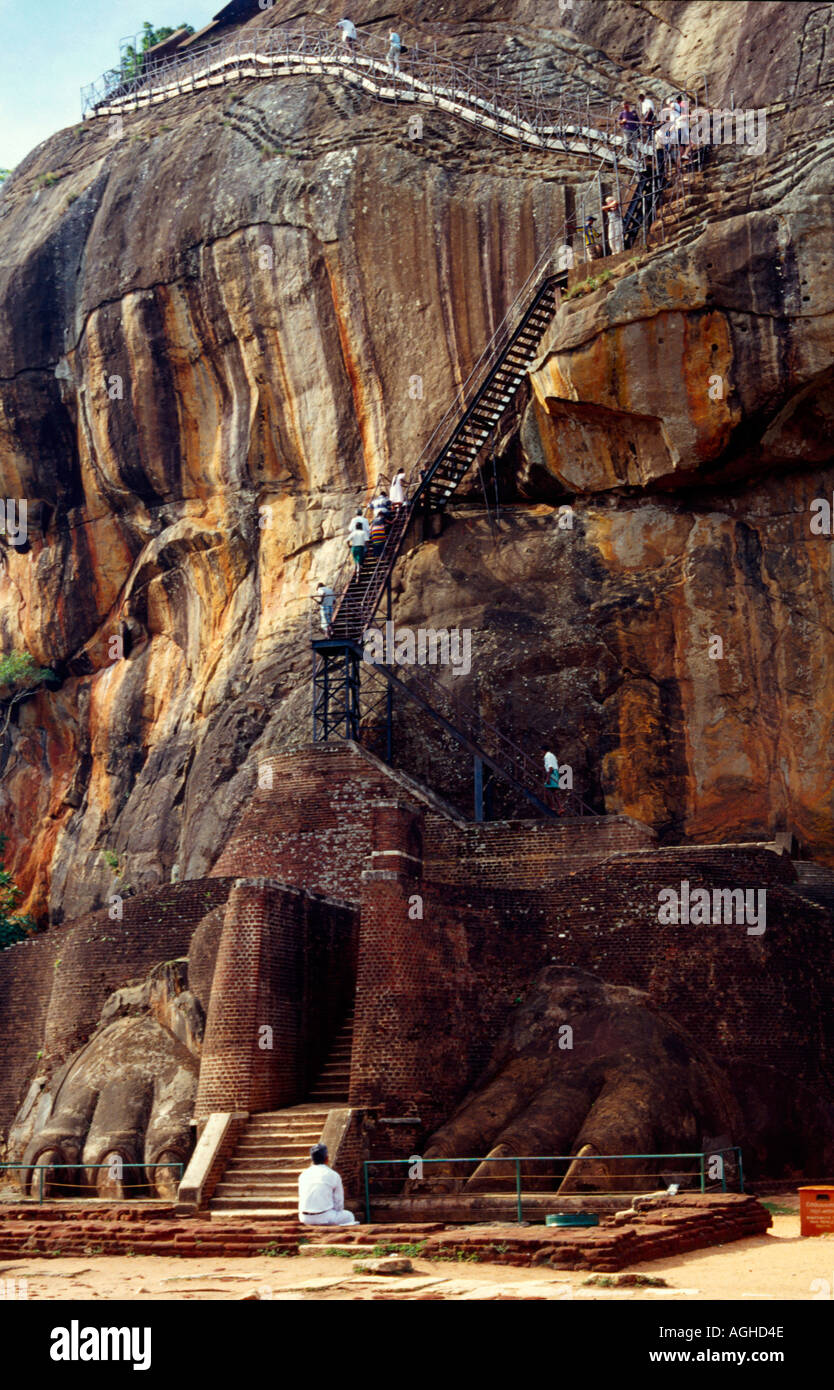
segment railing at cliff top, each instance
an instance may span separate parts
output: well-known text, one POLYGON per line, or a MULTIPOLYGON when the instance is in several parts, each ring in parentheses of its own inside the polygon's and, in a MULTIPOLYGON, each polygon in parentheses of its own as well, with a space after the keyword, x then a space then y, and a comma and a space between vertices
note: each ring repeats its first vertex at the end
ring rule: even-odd
POLYGON ((281 72, 332 75, 353 83, 384 101, 436 105, 505 137, 546 149, 584 153, 610 159, 624 148, 611 100, 602 101, 583 83, 586 101, 572 97, 569 104, 545 105, 540 87, 532 91, 494 71, 490 80, 476 61, 464 62, 438 56, 435 50, 418 49, 401 56, 396 73, 385 59, 369 51, 380 40, 366 39, 350 49, 326 33, 310 35, 303 31, 271 30, 206 44, 192 54, 183 53, 149 64, 131 77, 115 69, 82 90, 82 115, 111 115, 159 103, 175 96, 249 78, 272 78, 281 72))

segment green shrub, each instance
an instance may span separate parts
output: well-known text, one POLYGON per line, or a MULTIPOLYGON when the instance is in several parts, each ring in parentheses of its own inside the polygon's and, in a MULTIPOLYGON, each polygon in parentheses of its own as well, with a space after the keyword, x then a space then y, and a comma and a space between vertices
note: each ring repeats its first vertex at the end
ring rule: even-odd
POLYGON ((17 913, 15 909, 22 895, 22 890, 15 885, 11 873, 5 869, 3 857, 7 836, 0 834, 0 949, 4 949, 22 940, 35 929, 36 923, 31 916, 17 913))

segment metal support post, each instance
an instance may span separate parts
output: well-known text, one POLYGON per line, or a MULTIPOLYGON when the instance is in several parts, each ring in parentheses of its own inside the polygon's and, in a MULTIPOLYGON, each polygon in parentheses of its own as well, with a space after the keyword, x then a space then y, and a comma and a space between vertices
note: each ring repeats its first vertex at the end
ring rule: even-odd
MULTIPOLYGON (((386 761, 391 765, 393 753, 393 687, 388 683, 386 694, 386 761)), ((386 587, 386 607, 387 621, 392 622, 392 606, 391 577, 389 577, 386 587)), ((392 631, 387 626, 386 633, 392 631)))
POLYGON ((482 760, 477 755, 474 759, 474 816, 476 822, 484 822, 484 769, 482 760))

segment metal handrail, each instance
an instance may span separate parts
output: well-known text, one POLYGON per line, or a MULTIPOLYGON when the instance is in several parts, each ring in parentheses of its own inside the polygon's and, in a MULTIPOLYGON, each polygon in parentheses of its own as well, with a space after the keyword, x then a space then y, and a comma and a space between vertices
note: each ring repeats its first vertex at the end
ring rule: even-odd
MULTIPOLYGON (((397 668, 404 675, 403 686, 412 685, 440 703, 446 702, 447 710, 451 706, 450 721, 475 744, 480 744, 485 752, 505 765, 505 770, 519 783, 531 789, 541 781, 542 768, 528 753, 502 730, 448 689, 430 668, 421 665, 418 670, 411 666, 397 668)), ((577 816, 600 814, 571 789, 558 789, 559 800, 572 808, 577 816)))
MULTIPOLYGON (((515 1169, 515 1189, 518 1223, 524 1221, 521 1164, 566 1162, 571 1165, 578 1162, 642 1160, 695 1159, 699 1161, 698 1173, 687 1171, 673 1176, 699 1177, 701 1194, 707 1193, 705 1161, 716 1155, 735 1154, 738 1168, 739 1192, 744 1193, 744 1178, 741 1146, 735 1145, 695 1152, 659 1153, 501 1156, 420 1158, 421 1165, 437 1164, 449 1166, 456 1164, 511 1163, 515 1169)), ((405 1159, 369 1160, 363 1161, 363 1173, 366 1223, 371 1224, 370 1168, 375 1167, 412 1167, 415 1159, 411 1157, 405 1159)), ((570 1194, 580 1196, 608 1195, 612 1196, 641 1195, 617 1191, 607 1193, 603 1190, 597 1194, 592 1193, 570 1194)), ((726 1168, 722 1160, 721 1192, 727 1193, 727 1179, 726 1168)), ((661 1176, 651 1171, 626 1176, 650 1177, 661 1176)), ((554 1199, 559 1192, 553 1192, 554 1199)))
MULTIPOLYGON (((354 637, 361 637, 364 627, 372 621, 385 584, 396 561, 402 541, 435 472, 474 410, 491 377, 550 288, 567 280, 567 271, 553 272, 554 253, 565 244, 571 223, 566 221, 557 237, 546 249, 517 292, 466 379, 424 445, 406 480, 409 497, 405 504, 406 514, 394 534, 390 531, 370 577, 358 593, 352 593, 354 568, 349 556, 343 563, 332 587, 337 596, 333 622, 349 617, 355 626, 354 637), (520 306, 524 302, 527 306, 519 319, 520 306)), ((665 181, 654 182, 651 199, 641 205, 640 218, 653 217, 662 198, 665 181)), ((629 194, 629 208, 645 171, 639 170, 629 194)))
POLYGON ((204 85, 240 80, 242 64, 254 65, 244 76, 274 77, 276 70, 300 61, 360 83, 367 92, 382 99, 459 108, 456 112, 504 137, 546 148, 602 147, 604 156, 608 147, 623 144, 612 110, 612 100, 593 98, 593 106, 603 106, 607 114, 591 117, 591 92, 586 88, 586 106, 565 109, 563 101, 546 116, 537 89, 522 101, 519 87, 513 93, 511 106, 499 103, 499 92, 507 91, 508 82, 484 82, 477 61, 466 63, 415 50, 401 59, 397 72, 392 72, 386 60, 366 55, 371 46, 384 41, 364 36, 350 53, 329 31, 307 36, 306 30, 257 31, 245 37, 209 41, 199 49, 144 64, 140 72, 128 77, 115 68, 82 89, 82 114, 114 114, 118 108, 126 110, 182 93, 190 82, 193 91, 202 77, 204 85), (386 87, 382 89, 373 81, 374 75, 385 77, 386 87))
MULTIPOLYGON (((112 1172, 113 1162, 93 1164, 82 1161, 74 1163, 16 1163, 0 1162, 0 1172, 7 1170, 20 1170, 34 1174, 39 1173, 38 1190, 38 1205, 44 1201, 45 1176, 47 1172, 59 1170, 70 1170, 78 1173, 96 1169, 105 1169, 112 1172)), ((182 1180, 186 1165, 181 1161, 171 1161, 159 1163, 148 1163, 140 1160, 130 1161, 122 1158, 122 1170, 132 1169, 143 1170, 162 1168, 179 1170, 179 1179, 182 1180)), ((77 1192, 80 1187, 79 1183, 58 1183, 57 1185, 77 1192)), ((145 1182, 129 1183, 130 1187, 147 1188, 149 1184, 145 1182)), ((24 1200, 31 1199, 25 1193, 24 1200)))

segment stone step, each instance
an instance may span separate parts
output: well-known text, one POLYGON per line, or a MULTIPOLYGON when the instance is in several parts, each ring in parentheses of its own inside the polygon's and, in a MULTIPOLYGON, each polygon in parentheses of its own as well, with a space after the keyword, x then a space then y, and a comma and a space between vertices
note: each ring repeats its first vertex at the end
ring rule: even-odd
POLYGON ((238 1146, 238 1151, 250 1146, 257 1146, 262 1149, 264 1145, 296 1148, 307 1148, 319 1140, 323 1126, 305 1135, 298 1135, 261 1133, 257 1135, 247 1135, 242 1137, 238 1146))
POLYGON ((278 1139, 270 1140, 241 1142, 236 1149, 234 1157, 241 1158, 255 1159, 266 1156, 290 1159, 298 1155, 306 1155, 314 1144, 319 1141, 318 1135, 307 1142, 299 1144, 289 1144, 278 1139))
POLYGON ((280 1131, 288 1134, 305 1133, 318 1129, 327 1121, 327 1107, 321 1106, 319 1113, 294 1122, 283 1122, 277 1119, 270 1118, 257 1123, 249 1122, 245 1132, 259 1134, 266 1132, 275 1132, 280 1131))
POLYGON ((311 1104, 307 1104, 303 1110, 288 1111, 285 1115, 280 1112, 264 1112, 251 1116, 249 1124, 267 1123, 279 1123, 289 1125, 318 1122, 321 1118, 322 1107, 311 1104))
POLYGON ((225 1170, 223 1180, 235 1178, 256 1178, 288 1173, 297 1173, 308 1164, 309 1160, 308 1156, 304 1155, 297 1158, 281 1159, 267 1162, 263 1160, 232 1160, 225 1170))
POLYGON ((306 1154, 310 1149, 310 1145, 303 1140, 292 1140, 284 1134, 275 1134, 275 1137, 244 1140, 240 1140, 234 1156, 251 1156, 255 1158, 261 1154, 274 1154, 275 1158, 292 1158, 296 1154, 306 1154))
POLYGON ((215 1212, 232 1213, 243 1215, 248 1215, 254 1211, 261 1211, 274 1213, 279 1217, 288 1217, 297 1213, 297 1198, 295 1204, 285 1200, 271 1200, 260 1197, 251 1198, 236 1196, 230 1197, 213 1197, 212 1205, 215 1212))
POLYGON ((227 1196, 233 1191, 248 1195, 253 1195, 260 1193, 267 1195, 285 1195, 298 1192, 297 1177, 296 1178, 250 1181, 221 1181, 216 1188, 216 1192, 219 1197, 227 1196))
POLYGON ((315 1132, 321 1128, 327 1119, 327 1107, 322 1107, 321 1114, 308 1120, 291 1123, 285 1123, 275 1120, 264 1121, 258 1124, 251 1123, 247 1125, 245 1133, 259 1136, 266 1133, 280 1132, 291 1136, 302 1135, 315 1132))

